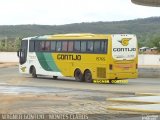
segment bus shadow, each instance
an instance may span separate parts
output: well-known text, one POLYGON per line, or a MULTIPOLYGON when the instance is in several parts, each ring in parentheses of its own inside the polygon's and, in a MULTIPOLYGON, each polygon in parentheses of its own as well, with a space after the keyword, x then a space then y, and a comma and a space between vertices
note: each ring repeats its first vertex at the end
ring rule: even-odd
POLYGON ((75 78, 67 77, 59 77, 56 79, 53 78, 48 76, 38 76, 37 78, 33 78, 29 76, 25 76, 30 79, 34 79, 39 80, 37 79, 42 80, 56 81, 66 81, 75 82, 79 82, 74 79, 75 78))

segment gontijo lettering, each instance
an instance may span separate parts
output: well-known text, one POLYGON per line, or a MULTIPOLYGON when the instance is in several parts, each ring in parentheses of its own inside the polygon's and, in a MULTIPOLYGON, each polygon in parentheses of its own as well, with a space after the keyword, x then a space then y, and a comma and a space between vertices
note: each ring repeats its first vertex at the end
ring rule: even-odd
POLYGON ((115 52, 119 52, 130 51, 136 51, 136 48, 113 48, 114 53, 115 52))
POLYGON ((57 57, 58 60, 81 60, 81 55, 74 55, 62 54, 58 54, 57 57))

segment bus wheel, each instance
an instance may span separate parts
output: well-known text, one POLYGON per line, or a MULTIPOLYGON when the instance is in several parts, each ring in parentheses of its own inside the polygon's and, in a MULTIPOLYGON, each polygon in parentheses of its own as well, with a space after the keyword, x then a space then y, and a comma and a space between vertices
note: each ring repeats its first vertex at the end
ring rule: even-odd
POLYGON ((74 73, 74 78, 75 76, 76 81, 81 82, 83 81, 83 75, 80 69, 76 69, 74 73))
POLYGON ((89 83, 92 83, 93 82, 92 78, 92 74, 91 74, 90 70, 86 70, 84 76, 85 81, 89 83))
POLYGON ((55 80, 59 77, 57 76, 53 76, 53 80, 54 78, 55 80))
POLYGON ((32 67, 31 69, 31 73, 33 78, 37 78, 36 70, 35 67, 32 67))
POLYGON ((109 84, 112 84, 112 80, 109 80, 109 84))

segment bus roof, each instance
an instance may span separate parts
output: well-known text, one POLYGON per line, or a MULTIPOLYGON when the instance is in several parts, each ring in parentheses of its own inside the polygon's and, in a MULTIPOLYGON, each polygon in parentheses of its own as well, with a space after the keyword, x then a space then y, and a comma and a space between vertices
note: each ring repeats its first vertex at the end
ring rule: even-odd
POLYGON ((34 39, 39 40, 50 40, 54 39, 52 40, 57 39, 107 39, 109 36, 114 35, 112 36, 116 35, 120 35, 123 36, 132 35, 130 34, 99 34, 85 33, 71 33, 67 34, 60 34, 50 35, 38 36, 30 37, 22 39, 23 40, 28 40, 26 39, 31 40, 36 40, 34 39))

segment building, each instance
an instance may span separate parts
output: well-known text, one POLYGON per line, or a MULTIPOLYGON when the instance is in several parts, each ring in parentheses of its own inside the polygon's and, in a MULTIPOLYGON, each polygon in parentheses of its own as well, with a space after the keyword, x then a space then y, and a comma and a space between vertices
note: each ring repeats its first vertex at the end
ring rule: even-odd
POLYGON ((141 47, 140 49, 139 47, 139 52, 143 52, 142 53, 150 51, 150 48, 148 47, 141 47))
POLYGON ((151 48, 147 47, 142 47, 140 48, 139 49, 139 53, 142 54, 158 54, 159 52, 158 53, 158 48, 156 47, 151 48))
POLYGON ((160 7, 160 0, 131 0, 133 3, 141 5, 148 6, 160 7))

